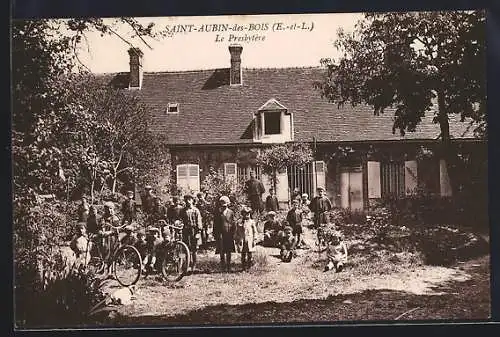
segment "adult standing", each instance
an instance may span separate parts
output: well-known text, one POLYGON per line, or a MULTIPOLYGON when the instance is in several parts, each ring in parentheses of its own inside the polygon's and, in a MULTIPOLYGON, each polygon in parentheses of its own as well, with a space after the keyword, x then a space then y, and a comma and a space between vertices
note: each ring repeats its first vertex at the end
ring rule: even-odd
POLYGON ((221 269, 225 271, 230 271, 231 257, 232 253, 235 252, 234 235, 236 230, 236 226, 234 212, 229 208, 230 200, 227 196, 222 196, 219 200, 220 208, 215 208, 214 215, 214 236, 217 244, 215 254, 220 253, 220 259, 221 269))
POLYGON ((151 185, 146 185, 144 194, 141 197, 142 205, 142 209, 145 214, 146 212, 146 215, 150 215, 153 207, 153 204, 155 196, 153 193, 151 185))
POLYGON ((200 233, 202 229, 202 219, 200 211, 194 206, 194 199, 192 195, 185 195, 184 198, 186 205, 182 212, 181 217, 184 225, 182 231, 183 242, 187 245, 191 253, 192 261, 191 267, 193 272, 194 272, 197 260, 197 256, 198 240, 200 237, 200 233))
POLYGON ((208 240, 209 215, 208 208, 209 210, 209 203, 206 201, 205 196, 203 192, 198 192, 197 194, 197 198, 195 202, 196 209, 197 208, 198 208, 200 212, 202 217, 203 227, 201 234, 202 244, 204 248, 206 247, 208 240))
POLYGON ((250 203, 252 211, 252 218, 257 220, 258 215, 262 212, 262 195, 265 191, 264 187, 262 182, 256 179, 254 171, 250 171, 250 179, 245 182, 244 190, 250 203))

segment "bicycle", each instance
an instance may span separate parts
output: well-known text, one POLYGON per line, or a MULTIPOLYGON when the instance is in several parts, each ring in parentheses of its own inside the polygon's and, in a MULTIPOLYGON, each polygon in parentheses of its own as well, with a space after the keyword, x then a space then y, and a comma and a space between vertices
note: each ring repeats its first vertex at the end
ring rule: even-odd
POLYGON ((90 252, 90 260, 86 267, 98 274, 103 274, 104 278, 109 277, 109 273, 113 272, 115 278, 120 285, 127 287, 136 284, 142 273, 142 261, 140 253, 134 246, 128 245, 122 245, 119 239, 119 235, 120 231, 125 225, 116 226, 109 224, 112 230, 101 234, 95 234, 90 237, 90 241, 95 244, 94 253, 90 252), (110 238, 114 236, 117 239, 107 247, 98 239, 110 238))
POLYGON ((173 224, 169 224, 164 220, 159 220, 158 223, 161 228, 167 227, 173 230, 172 233, 171 241, 166 243, 164 248, 165 250, 161 264, 161 269, 163 277, 170 282, 176 282, 182 279, 187 272, 190 264, 190 251, 187 245, 183 241, 182 243, 181 233, 183 226, 181 222, 177 221, 173 224))

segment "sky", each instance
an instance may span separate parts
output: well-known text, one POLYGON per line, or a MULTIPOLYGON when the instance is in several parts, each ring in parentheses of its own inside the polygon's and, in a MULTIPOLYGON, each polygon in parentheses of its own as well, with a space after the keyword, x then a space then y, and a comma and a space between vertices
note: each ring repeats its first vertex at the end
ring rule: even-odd
MULTIPOLYGON (((333 45, 339 28, 352 32, 356 22, 363 17, 361 13, 349 14, 340 13, 336 14, 252 15, 188 17, 137 18, 142 23, 154 22, 156 27, 168 27, 172 35, 154 40, 150 38, 146 39, 152 50, 137 38, 131 38, 132 31, 124 26, 115 27, 117 32, 142 50, 144 54, 143 63, 144 71, 181 71, 229 67, 230 57, 228 46, 233 43, 239 43, 243 48, 241 59, 243 68, 267 68, 319 66, 319 59, 337 57, 339 53, 333 45), (232 28, 238 25, 243 31, 231 30, 221 31, 225 27, 232 28), (246 37, 256 39, 253 41, 234 40, 246 37), (220 31, 214 33, 214 24, 220 31)), ((78 54, 82 63, 93 72, 100 73, 129 71, 129 57, 127 51, 130 46, 115 35, 101 37, 97 32, 88 32, 78 54)))

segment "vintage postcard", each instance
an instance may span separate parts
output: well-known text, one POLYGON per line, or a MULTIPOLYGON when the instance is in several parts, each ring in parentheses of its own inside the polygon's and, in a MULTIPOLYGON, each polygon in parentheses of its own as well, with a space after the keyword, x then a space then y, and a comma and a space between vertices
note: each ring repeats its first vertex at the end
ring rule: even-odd
POLYGON ((490 318, 490 284, 487 167, 485 11, 362 13, 16 20, 12 21, 12 127, 15 326, 19 329, 35 328, 234 325, 406 321, 486 320, 490 318))

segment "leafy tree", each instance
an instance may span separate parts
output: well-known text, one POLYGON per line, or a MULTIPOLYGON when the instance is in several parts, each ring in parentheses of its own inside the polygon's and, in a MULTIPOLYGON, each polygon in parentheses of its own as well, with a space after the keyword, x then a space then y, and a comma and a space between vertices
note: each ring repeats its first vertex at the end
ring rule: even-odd
POLYGON ((151 119, 146 106, 141 103, 137 95, 109 85, 101 78, 87 74, 83 76, 76 76, 70 104, 79 108, 74 110, 78 115, 74 122, 69 127, 74 127, 79 120, 78 128, 73 132, 79 135, 78 143, 85 146, 81 147, 81 165, 91 186, 92 197, 96 180, 109 178, 111 193, 116 194, 119 177, 134 181, 146 178, 150 182, 158 178, 164 170, 168 167, 169 159, 165 138, 149 130, 151 119))
POLYGON ((274 145, 262 151, 257 157, 257 162, 262 168, 263 173, 270 175, 272 185, 275 190, 278 182, 277 173, 291 166, 302 167, 313 160, 313 154, 309 145, 304 143, 290 143, 282 145, 274 145))
MULTIPOLYGON (((41 267, 45 272, 51 272, 51 266, 42 266, 48 259, 43 254, 58 246, 68 230, 67 218, 63 215, 68 214, 68 203, 64 202, 85 173, 81 166, 93 156, 86 158, 88 151, 88 142, 81 130, 96 130, 95 110, 89 108, 88 102, 75 100, 74 79, 70 72, 83 70, 75 51, 85 38, 85 32, 93 29, 105 34, 114 35, 129 43, 114 28, 117 23, 123 23, 145 42, 144 37, 153 35, 153 25, 142 25, 135 19, 119 18, 110 22, 99 19, 13 21, 11 25, 12 45, 12 127, 13 193, 14 257, 16 269, 16 314, 26 312, 26 306, 32 305, 29 289, 39 288, 41 267), (41 204, 42 195, 53 196, 41 204), (17 301, 21 297, 29 301, 17 301)), ((137 165, 134 155, 124 161, 123 165, 137 165)), ((108 127, 97 124, 97 132, 108 131, 108 127)), ((43 311, 45 307, 34 306, 43 311)), ((98 154, 97 149, 89 154, 98 154)))
POLYGON ((340 29, 335 45, 343 56, 337 61, 325 58, 320 62, 328 68, 326 79, 315 84, 327 99, 340 105, 348 103, 355 105, 363 103, 373 107, 375 115, 383 113, 389 108, 394 108, 394 117, 393 132, 397 130, 403 135, 407 132, 415 131, 425 114, 434 111, 434 122, 439 124, 441 132, 440 137, 444 146, 444 152, 449 154, 448 160, 451 183, 457 182, 457 165, 456 150, 452 150, 449 126, 449 118, 451 114, 458 114, 463 122, 469 117, 476 127, 476 135, 486 138, 485 37, 485 13, 482 11, 446 12, 370 13, 357 23, 355 31, 349 34, 340 29))

